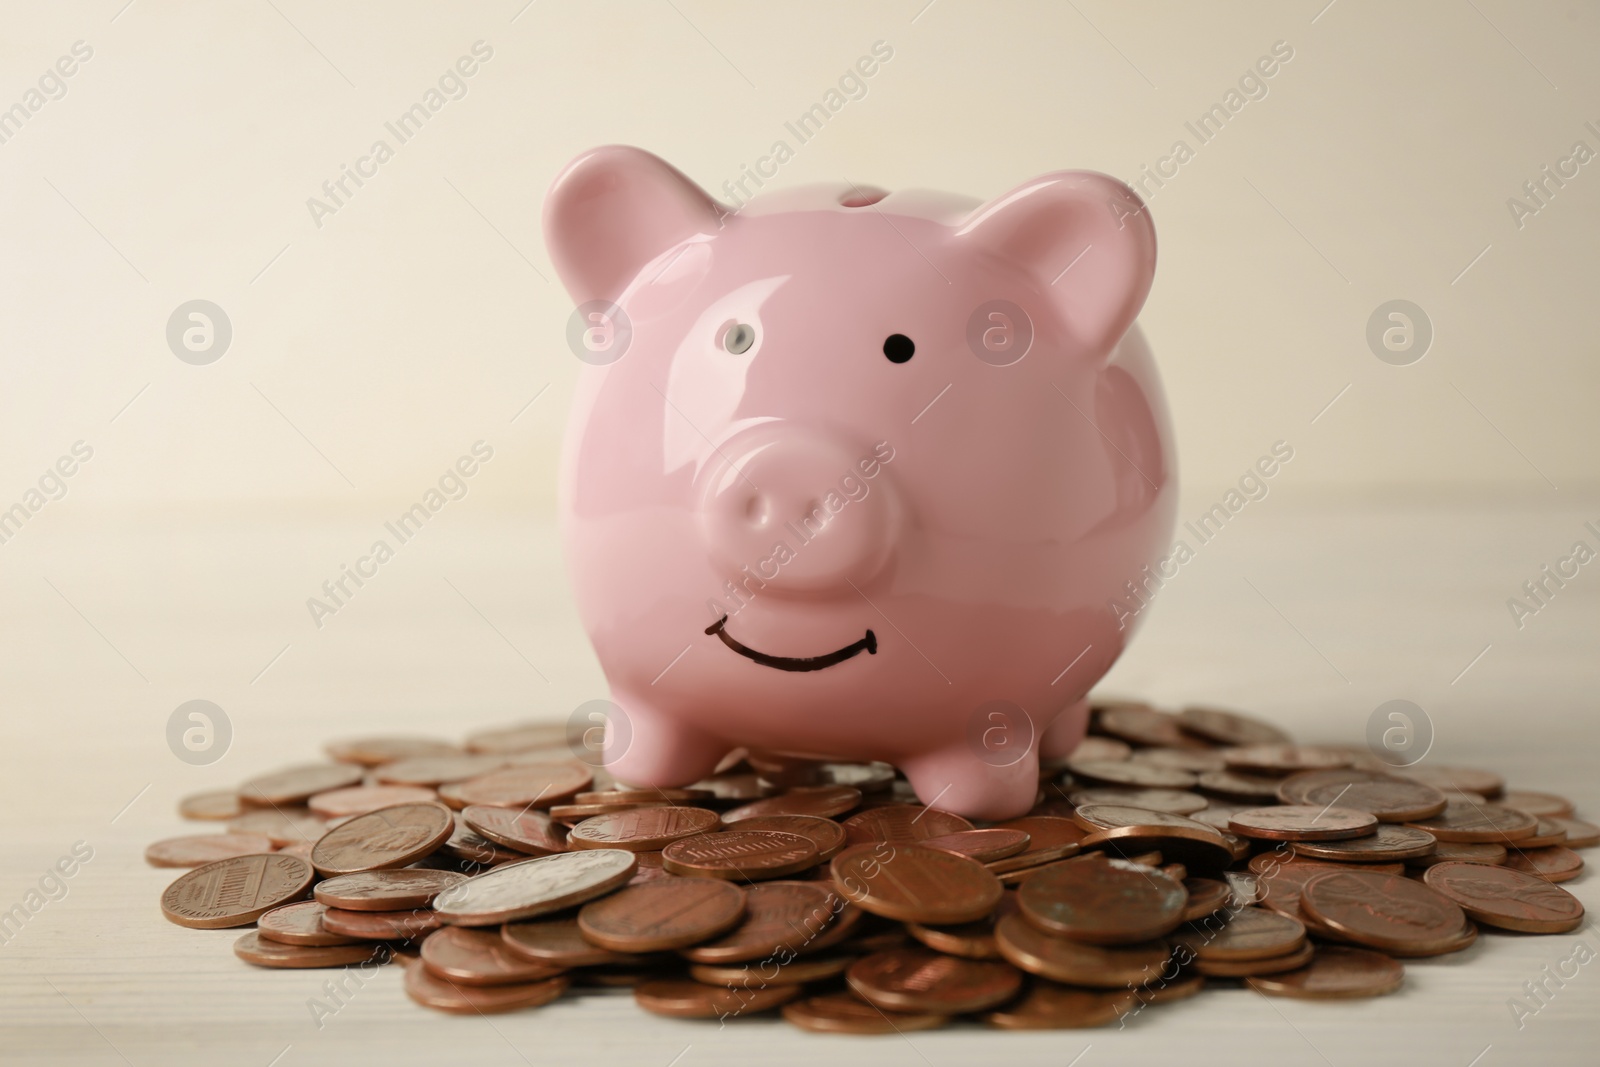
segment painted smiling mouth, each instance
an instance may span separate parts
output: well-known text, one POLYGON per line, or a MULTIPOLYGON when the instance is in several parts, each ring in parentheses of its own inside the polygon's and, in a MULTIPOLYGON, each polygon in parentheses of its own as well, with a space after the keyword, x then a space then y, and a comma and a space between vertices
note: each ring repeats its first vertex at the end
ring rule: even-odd
POLYGON ((863 638, 849 645, 827 654, 811 657, 788 657, 774 656, 751 649, 730 636, 724 628, 729 616, 725 615, 705 630, 706 635, 716 635, 724 644, 735 652, 761 665, 782 670, 802 672, 821 670, 848 660, 864 650, 870 655, 876 655, 877 643, 873 631, 868 629, 863 638))

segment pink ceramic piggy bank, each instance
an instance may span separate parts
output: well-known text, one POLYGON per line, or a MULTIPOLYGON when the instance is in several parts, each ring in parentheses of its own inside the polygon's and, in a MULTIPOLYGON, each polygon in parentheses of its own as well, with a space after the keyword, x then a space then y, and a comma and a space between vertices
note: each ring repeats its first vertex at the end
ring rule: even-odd
POLYGON ((705 777, 732 747, 894 763, 925 803, 971 817, 998 819, 1023 814, 1036 799, 1040 758, 1065 756, 1085 734, 1088 689, 1119 656, 1131 631, 1129 599, 1171 542, 1176 488, 1169 425, 1156 369, 1135 320, 1152 282, 1156 241, 1144 204, 1116 179, 1079 170, 1045 174, 985 203, 951 194, 824 183, 765 194, 733 212, 656 155, 613 145, 581 155, 554 181, 544 208, 545 234, 554 264, 579 309, 568 337, 585 362, 565 445, 561 497, 565 549, 583 620, 620 708, 603 758, 622 782, 675 787, 705 777))

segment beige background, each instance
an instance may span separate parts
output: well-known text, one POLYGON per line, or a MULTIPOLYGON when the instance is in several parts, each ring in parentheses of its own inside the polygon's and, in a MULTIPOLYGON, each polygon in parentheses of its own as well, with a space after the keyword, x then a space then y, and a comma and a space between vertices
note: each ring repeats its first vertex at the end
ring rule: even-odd
MULTIPOLYGON (((1309 739, 1357 742, 1380 702, 1409 698, 1432 717, 1436 760, 1497 766, 1517 785, 1565 792, 1594 818, 1600 569, 1588 566, 1519 630, 1505 603, 1600 521, 1594 294, 1600 162, 1591 163, 1519 230, 1505 202, 1581 139, 1600 152, 1600 8, 1580 3, 932 3, 352 3, 103 1, 0 9, 0 109, 11 106, 80 39, 94 54, 0 149, 0 509, 17 501, 80 439, 95 454, 0 552, 1 910, 80 838, 97 850, 70 890, 0 949, 0 1044, 18 1063, 441 1062, 451 1049, 492 1063, 555 1062, 602 1034, 602 1061, 962 1063, 997 1046, 974 1031, 863 1045, 810 1039, 757 1022, 724 1032, 641 1017, 625 998, 593 998, 487 1026, 413 1010, 390 974, 324 1031, 309 1027, 303 1004, 322 977, 252 972, 227 955, 228 934, 194 935, 159 921, 153 903, 169 874, 142 866, 143 843, 183 829, 170 812, 178 796, 311 756, 326 737, 378 729, 455 734, 510 718, 559 718, 605 688, 575 619, 552 528, 555 457, 578 364, 562 343, 569 308, 541 246, 539 199, 561 165, 593 144, 630 141, 660 153, 716 193, 881 39, 895 55, 779 173, 776 184, 839 179, 994 196, 1042 171, 1085 166, 1136 179, 1280 40, 1295 57, 1150 200, 1164 252, 1143 322, 1161 363, 1176 426, 1186 518, 1206 508, 1279 439, 1296 458, 1163 593, 1107 690, 1254 708, 1309 739), (336 616, 316 629, 304 603, 480 438, 495 459, 336 616), (494 57, 320 229, 305 205, 481 39, 494 57), (197 697, 222 705, 235 733, 225 757, 201 768, 174 759, 164 733, 174 707, 197 697), (1424 307, 1436 337, 1420 363, 1391 367, 1366 347, 1368 315, 1396 297, 1424 307), (233 322, 232 347, 207 367, 180 362, 164 337, 172 310, 196 297, 215 301, 233 322)), ((1272 1005, 1239 990, 1153 1014, 1133 1033, 1009 1038, 1017 1062, 1067 1062, 1087 1045, 1122 1061, 1234 1062, 1246 1042, 1282 1062, 1590 1063, 1600 978, 1587 973, 1522 1031, 1511 1025, 1505 1001, 1571 949, 1567 938, 1495 938, 1450 961, 1413 966, 1405 992, 1375 1005, 1272 1005)), ((1591 875, 1570 886, 1596 907, 1591 875)))

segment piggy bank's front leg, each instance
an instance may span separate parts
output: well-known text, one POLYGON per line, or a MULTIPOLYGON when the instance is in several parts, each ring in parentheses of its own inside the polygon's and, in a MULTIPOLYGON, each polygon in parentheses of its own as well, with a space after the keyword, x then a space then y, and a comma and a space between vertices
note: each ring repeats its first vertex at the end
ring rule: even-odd
POLYGON ((1040 740, 1040 755, 1046 760, 1063 758, 1069 755, 1085 737, 1090 713, 1089 702, 1086 697, 1063 709, 1045 730, 1040 740))
POLYGON ((710 775, 721 759, 732 747, 726 742, 667 716, 643 701, 624 693, 615 693, 614 700, 621 712, 620 719, 608 727, 603 756, 604 767, 620 782, 633 786, 675 787, 687 785, 710 775))
POLYGON ((1003 820, 1025 815, 1034 805, 1039 787, 1038 753, 1031 748, 1010 765, 997 766, 983 760, 963 741, 933 752, 903 759, 900 765, 921 801, 926 805, 974 819, 1003 820))

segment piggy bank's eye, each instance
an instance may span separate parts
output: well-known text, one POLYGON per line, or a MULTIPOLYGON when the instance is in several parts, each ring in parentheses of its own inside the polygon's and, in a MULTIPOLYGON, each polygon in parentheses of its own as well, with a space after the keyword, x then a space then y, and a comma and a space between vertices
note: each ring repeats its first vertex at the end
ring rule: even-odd
POLYGON ((898 333, 888 336, 883 345, 883 353, 892 363, 901 364, 910 360, 914 354, 915 348, 914 342, 907 336, 898 333))
POLYGON ((743 354, 751 348, 755 339, 755 332, 752 326, 742 323, 733 323, 726 328, 723 338, 723 345, 727 351, 733 354, 743 354))

